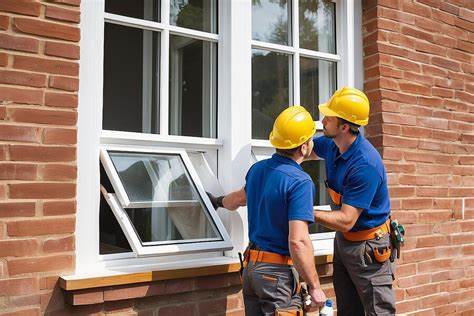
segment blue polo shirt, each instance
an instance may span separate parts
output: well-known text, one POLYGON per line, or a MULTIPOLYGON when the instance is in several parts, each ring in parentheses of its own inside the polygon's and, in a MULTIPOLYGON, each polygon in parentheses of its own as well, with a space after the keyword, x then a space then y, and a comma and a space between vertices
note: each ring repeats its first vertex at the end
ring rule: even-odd
POLYGON ((324 136, 314 138, 314 150, 317 155, 325 160, 327 180, 329 187, 342 195, 342 203, 350 205, 354 207, 364 209, 351 231, 358 231, 376 227, 384 223, 388 218, 390 211, 390 204, 386 172, 381 157, 377 151, 363 136, 359 134, 354 142, 348 150, 341 155, 338 148, 332 139, 324 136))
POLYGON ((257 162, 251 167, 246 176, 246 184, 245 188, 247 201, 248 217, 249 240, 254 243, 262 250, 289 256, 288 238, 289 234, 289 221, 298 220, 314 223, 313 206, 315 195, 315 186, 308 174, 293 160, 275 153, 271 158, 257 162))

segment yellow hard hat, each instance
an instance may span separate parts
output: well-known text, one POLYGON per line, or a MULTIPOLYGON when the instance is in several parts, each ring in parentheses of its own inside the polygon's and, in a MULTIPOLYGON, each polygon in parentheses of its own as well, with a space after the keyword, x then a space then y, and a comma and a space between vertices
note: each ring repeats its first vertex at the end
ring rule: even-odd
POLYGON ((302 106, 290 106, 279 114, 274 123, 273 129, 269 137, 271 144, 278 149, 290 149, 295 148, 306 142, 309 138, 313 136, 316 130, 316 126, 310 113, 302 106))
POLYGON ((360 126, 364 126, 368 124, 368 120, 370 108, 369 101, 366 95, 361 91, 357 89, 349 87, 344 87, 335 92, 327 103, 320 104, 319 109, 322 114, 326 116, 335 116, 360 126))

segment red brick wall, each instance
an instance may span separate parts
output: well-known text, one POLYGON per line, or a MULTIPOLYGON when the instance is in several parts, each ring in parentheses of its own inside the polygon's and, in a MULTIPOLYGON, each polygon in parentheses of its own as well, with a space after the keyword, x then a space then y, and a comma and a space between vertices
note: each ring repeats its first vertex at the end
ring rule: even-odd
POLYGON ((474 1, 468 0, 377 0, 364 1, 363 13, 365 88, 372 103, 370 123, 365 135, 381 150, 388 174, 393 213, 407 228, 406 246, 399 264, 396 283, 399 312, 418 312, 424 315, 442 315, 453 312, 462 315, 474 315, 474 87, 474 1))
POLYGON ((0 0, 0 234, 0 313, 28 315, 36 315, 62 305, 62 294, 55 284, 59 274, 72 272, 74 268, 76 192, 76 134, 80 31, 78 25, 80 18, 79 0, 52 0, 48 1, 0 0))

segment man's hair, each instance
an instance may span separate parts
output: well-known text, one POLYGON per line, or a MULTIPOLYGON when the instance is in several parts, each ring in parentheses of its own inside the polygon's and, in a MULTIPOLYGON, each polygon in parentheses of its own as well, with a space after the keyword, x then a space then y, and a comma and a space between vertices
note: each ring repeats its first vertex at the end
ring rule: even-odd
POLYGON ((351 122, 348 121, 339 117, 338 118, 338 126, 345 125, 343 124, 348 124, 349 126, 349 133, 353 135, 357 135, 360 133, 359 128, 360 126, 351 122))
POLYGON ((308 142, 311 138, 310 138, 302 144, 294 148, 290 149, 276 149, 276 153, 277 153, 283 156, 289 157, 293 157, 293 156, 304 144, 308 142))

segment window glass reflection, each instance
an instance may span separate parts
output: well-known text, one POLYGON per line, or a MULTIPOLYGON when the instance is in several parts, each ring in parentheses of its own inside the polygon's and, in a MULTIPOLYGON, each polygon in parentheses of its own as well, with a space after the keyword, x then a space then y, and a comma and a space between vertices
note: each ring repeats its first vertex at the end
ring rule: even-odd
POLYGON ((290 15, 291 1, 281 0, 252 0, 252 39, 272 43, 286 45, 290 45, 290 37, 289 26, 291 25, 290 15))
POLYGON ((217 33, 217 5, 216 0, 170 0, 170 24, 182 27, 208 32, 217 33))
POLYGON ((135 18, 148 20, 158 22, 160 21, 160 0, 135 0, 131 1, 125 0, 105 0, 105 12, 135 18))
POLYGON ((335 3, 329 0, 299 0, 299 35, 300 47, 307 49, 330 53, 336 53, 336 29, 335 25, 336 21, 335 14, 335 3))

